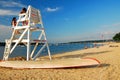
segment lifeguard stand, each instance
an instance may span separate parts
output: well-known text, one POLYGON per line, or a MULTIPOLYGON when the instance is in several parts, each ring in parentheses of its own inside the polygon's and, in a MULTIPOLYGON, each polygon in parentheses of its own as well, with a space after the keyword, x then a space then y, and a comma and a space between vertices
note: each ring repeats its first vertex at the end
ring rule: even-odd
POLYGON ((3 58, 3 60, 7 60, 10 54, 12 53, 19 43, 22 43, 26 45, 27 49, 27 54, 26 59, 28 62, 31 57, 33 61, 34 60, 35 60, 43 50, 45 48, 47 48, 47 51, 50 59, 51 61, 51 57, 49 48, 47 40, 45 33, 44 27, 42 22, 42 18, 40 14, 40 11, 39 10, 34 8, 30 6, 28 6, 27 12, 22 14, 19 14, 19 20, 18 18, 17 23, 15 27, 13 27, 13 31, 12 35, 10 39, 5 41, 6 42, 3 58), (37 32, 35 31, 39 32, 39 36, 37 33, 36 35, 38 35, 38 38, 35 40, 33 40, 31 36, 32 34, 32 32, 37 32), (37 53, 33 56, 33 55, 35 52, 39 43, 42 43, 42 46, 37 53), (35 43, 33 50, 31 50, 31 43, 35 42, 33 43, 35 43), (19 31, 20 33, 21 34, 16 34, 16 31, 19 31), (22 23, 24 22, 25 24, 22 23), (15 37, 17 36, 18 38, 15 37))

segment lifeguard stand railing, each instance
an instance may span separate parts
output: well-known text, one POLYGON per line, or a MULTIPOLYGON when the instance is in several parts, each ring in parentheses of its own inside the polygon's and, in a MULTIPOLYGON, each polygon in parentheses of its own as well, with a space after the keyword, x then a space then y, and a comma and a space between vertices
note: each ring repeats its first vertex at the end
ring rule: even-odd
POLYGON ((6 42, 3 58, 3 60, 8 60, 9 55, 13 52, 19 43, 21 43, 25 44, 27 48, 27 53, 26 51, 27 55, 26 58, 27 62, 31 57, 33 61, 34 60, 35 60, 43 50, 45 48, 47 48, 47 50, 50 60, 51 60, 50 50, 48 44, 44 28, 42 21, 42 16, 41 18, 40 12, 39 10, 34 8, 30 6, 28 6, 27 12, 22 14, 19 14, 19 20, 18 18, 17 23, 15 27, 13 27, 13 32, 11 38, 5 41, 6 42), (37 39, 33 40, 31 36, 33 32, 37 32, 40 33, 35 35, 38 35, 37 39), (40 48, 36 54, 35 54, 37 47, 39 43, 42 43, 42 47, 40 48), (31 43, 35 42, 33 43, 35 43, 33 50, 31 50, 31 43), (19 31, 20 33, 21 34, 17 34, 16 31, 19 31), (13 43, 15 44, 12 44, 13 43))

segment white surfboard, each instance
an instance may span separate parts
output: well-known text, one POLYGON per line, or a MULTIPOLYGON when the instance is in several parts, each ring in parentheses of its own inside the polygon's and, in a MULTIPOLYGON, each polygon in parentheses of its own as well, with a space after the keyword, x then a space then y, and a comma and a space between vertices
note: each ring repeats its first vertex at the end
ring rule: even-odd
POLYGON ((1 67, 5 67, 12 68, 21 69, 24 68, 22 69, 27 68, 25 69, 30 68, 74 68, 78 67, 76 68, 81 67, 87 67, 100 65, 100 62, 97 60, 93 58, 86 58, 82 59, 78 58, 69 58, 65 59, 56 59, 49 61, 48 60, 46 61, 42 60, 44 61, 1 61, 0 64, 1 67))

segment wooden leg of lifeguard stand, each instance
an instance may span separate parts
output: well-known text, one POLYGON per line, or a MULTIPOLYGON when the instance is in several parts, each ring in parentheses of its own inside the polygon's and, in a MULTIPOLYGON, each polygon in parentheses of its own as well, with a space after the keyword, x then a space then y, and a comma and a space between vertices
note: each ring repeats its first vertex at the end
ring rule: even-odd
POLYGON ((31 49, 30 36, 30 29, 28 29, 28 34, 27 38, 28 36, 27 40, 28 38, 27 47, 27 55, 26 60, 29 61, 31 49))

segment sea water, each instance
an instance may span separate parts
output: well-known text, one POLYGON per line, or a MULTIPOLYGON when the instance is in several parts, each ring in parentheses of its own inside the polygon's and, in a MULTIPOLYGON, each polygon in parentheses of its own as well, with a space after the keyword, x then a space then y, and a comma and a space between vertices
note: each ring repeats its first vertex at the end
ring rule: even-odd
MULTIPOLYGON (((92 43, 66 43, 62 44, 64 43, 60 43, 58 44, 49 44, 49 48, 50 48, 51 55, 57 54, 61 54, 65 52, 75 51, 76 50, 80 50, 86 48, 90 48, 94 47, 94 44, 92 43)), ((21 56, 25 57, 26 55, 27 50, 26 52, 26 46, 20 45, 19 46, 18 45, 9 57, 16 57, 21 56)), ((4 51, 4 46, 0 46, 0 59, 2 59, 4 51)), ((39 56, 44 56, 48 55, 46 47, 40 54, 39 56)), ((37 50, 38 52, 41 47, 41 46, 40 44, 37 48, 36 53, 35 51, 35 55, 37 52, 37 50)), ((31 49, 32 50, 34 46, 32 44, 31 49)), ((100 46, 98 43, 97 46, 100 46)))

